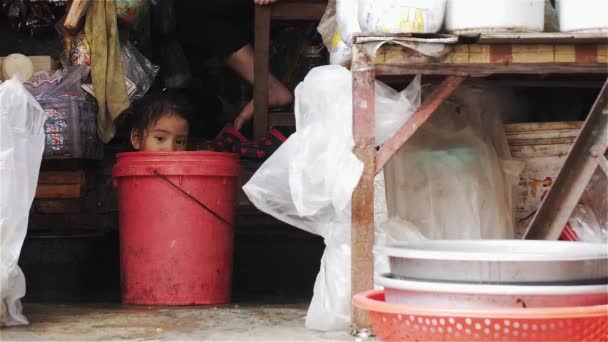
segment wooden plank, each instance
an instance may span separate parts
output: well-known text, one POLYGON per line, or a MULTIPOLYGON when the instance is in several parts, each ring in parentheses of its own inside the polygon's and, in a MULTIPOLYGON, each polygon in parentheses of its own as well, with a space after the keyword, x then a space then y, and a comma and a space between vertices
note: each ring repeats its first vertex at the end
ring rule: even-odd
POLYGON ((80 212, 82 208, 82 203, 80 199, 75 199, 71 200, 70 199, 66 200, 34 200, 34 207, 36 212, 44 214, 74 213, 80 212))
MULTIPOLYGON (((364 167, 362 176, 352 195, 351 276, 351 295, 359 293, 373 288, 374 260, 373 256, 374 228, 374 192, 375 158, 374 140, 375 128, 375 77, 371 62, 368 57, 354 45, 353 50, 353 135, 355 144, 353 153, 363 162, 364 167)), ((370 330, 371 326, 367 313, 353 306, 351 311, 352 331, 356 333, 365 329, 370 330)))
POLYGON ((435 90, 421 106, 405 123, 396 134, 387 140, 378 153, 376 160, 376 166, 375 173, 380 172, 386 164, 418 129, 424 124, 437 109, 458 87, 465 77, 457 76, 448 76, 435 90))
POLYGON ((75 31, 79 25, 80 21, 86 12, 92 0, 72 0, 72 3, 68 11, 64 24, 64 28, 69 31, 75 31))
POLYGON ((99 231, 108 228, 115 227, 115 215, 112 214, 75 213, 77 214, 32 214, 29 218, 28 230, 37 231, 62 232, 66 232, 99 231))
POLYGON ((80 198, 82 193, 82 188, 81 184, 38 184, 36 190, 35 199, 57 199, 76 198, 80 198))
POLYGON ((269 6, 271 7, 271 18, 275 20, 320 20, 324 14, 327 6, 327 1, 313 1, 285 2, 281 1, 269 6))
POLYGON ((268 88, 269 70, 270 26, 270 19, 271 10, 269 6, 255 6, 255 14, 254 47, 255 51, 254 78, 254 138, 257 139, 263 136, 268 129, 268 88))
POLYGON ((546 32, 542 33, 511 33, 481 34, 475 43, 490 44, 583 44, 604 43, 608 43, 608 34, 602 33, 555 33, 546 32))
POLYGON ((74 171, 43 171, 39 173, 38 183, 51 184, 83 184, 85 176, 84 175, 84 171, 80 170, 74 171))
POLYGON ((364 43, 364 42, 413 37, 432 39, 437 39, 455 37, 462 43, 475 44, 608 44, 608 34, 604 33, 562 33, 544 32, 542 33, 502 33, 473 35, 462 35, 458 36, 451 34, 408 34, 370 33, 361 33, 356 35, 356 43, 364 43))
POLYGON ((76 198, 80 198, 84 187, 85 178, 84 171, 80 170, 74 171, 46 171, 40 172, 35 197, 37 199, 55 199, 76 198))
POLYGON ((379 65, 375 66, 377 75, 412 75, 416 74, 435 75, 455 75, 477 77, 484 77, 496 74, 608 74, 608 65, 595 64, 555 63, 507 64, 454 64, 432 63, 410 63, 406 64, 379 65))
POLYGON ((557 240, 561 234, 573 210, 578 203, 585 189, 598 166, 597 155, 605 155, 608 145, 608 79, 603 86, 578 136, 548 194, 533 218, 524 235, 525 239, 538 239, 557 240))

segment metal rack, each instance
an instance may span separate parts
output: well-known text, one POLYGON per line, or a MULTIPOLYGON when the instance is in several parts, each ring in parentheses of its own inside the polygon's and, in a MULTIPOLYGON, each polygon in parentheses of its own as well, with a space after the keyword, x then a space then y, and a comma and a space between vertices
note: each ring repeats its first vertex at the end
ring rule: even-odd
MULTIPOLYGON (((352 210, 352 294, 373 288, 374 177, 427 119, 466 79, 487 77, 494 75, 512 75, 516 78, 525 75, 572 75, 572 84, 589 82, 589 76, 601 77, 603 81, 608 74, 608 35, 587 34, 538 33, 534 34, 500 34, 469 36, 435 35, 364 35, 356 37, 353 46, 353 134, 355 142, 354 152, 364 165, 364 172, 353 195, 352 210), (415 74, 445 76, 444 80, 425 100, 415 114, 377 151, 374 147, 375 112, 374 105, 374 79, 380 75, 402 76, 415 74)), ((557 239, 586 186, 598 165, 608 166, 605 157, 608 140, 608 80, 606 80, 553 186, 529 226, 525 238, 544 239, 557 239)), ((353 332, 371 328, 366 313, 353 307, 352 324, 353 332)))

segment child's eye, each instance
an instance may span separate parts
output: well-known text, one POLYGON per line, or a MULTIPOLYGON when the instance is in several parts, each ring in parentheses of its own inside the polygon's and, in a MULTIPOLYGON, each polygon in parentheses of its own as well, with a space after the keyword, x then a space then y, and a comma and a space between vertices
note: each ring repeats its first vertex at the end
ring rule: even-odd
POLYGON ((161 142, 161 143, 165 141, 165 138, 161 136, 158 136, 154 138, 159 142, 161 142))
POLYGON ((186 143, 186 141, 182 139, 178 139, 177 141, 176 139, 176 144, 181 145, 185 145, 186 143))

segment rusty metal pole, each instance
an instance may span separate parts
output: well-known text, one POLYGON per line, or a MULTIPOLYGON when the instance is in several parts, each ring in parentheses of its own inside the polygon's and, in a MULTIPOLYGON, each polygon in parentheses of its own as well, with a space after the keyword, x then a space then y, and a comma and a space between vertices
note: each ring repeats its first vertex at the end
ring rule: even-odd
POLYGON ((552 186, 531 222, 524 235, 524 239, 538 239, 557 240, 562 232, 572 213, 607 150, 608 142, 608 80, 606 80, 580 132, 552 186))
MULTIPOLYGON (((373 288, 374 261, 372 252, 374 240, 374 182, 376 153, 374 147, 375 115, 375 74, 370 59, 354 44, 353 51, 352 73, 353 77, 353 133, 355 146, 353 152, 364 164, 363 174, 353 194, 352 201, 352 231, 351 242, 352 246, 351 263, 351 295, 373 288)), ((352 306, 352 333, 357 333, 363 329, 371 330, 371 326, 366 312, 352 306)))

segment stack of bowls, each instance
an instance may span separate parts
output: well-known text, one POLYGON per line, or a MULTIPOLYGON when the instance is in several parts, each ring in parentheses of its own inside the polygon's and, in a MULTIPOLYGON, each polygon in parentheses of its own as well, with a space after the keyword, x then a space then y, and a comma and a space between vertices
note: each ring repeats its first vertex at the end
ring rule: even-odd
POLYGON ((376 248, 376 255, 388 256, 391 273, 376 276, 376 283, 385 288, 386 303, 434 307, 446 309, 483 308, 526 308, 575 307, 608 304, 608 249, 605 244, 559 241, 503 240, 428 240, 426 241, 397 243, 376 248))

